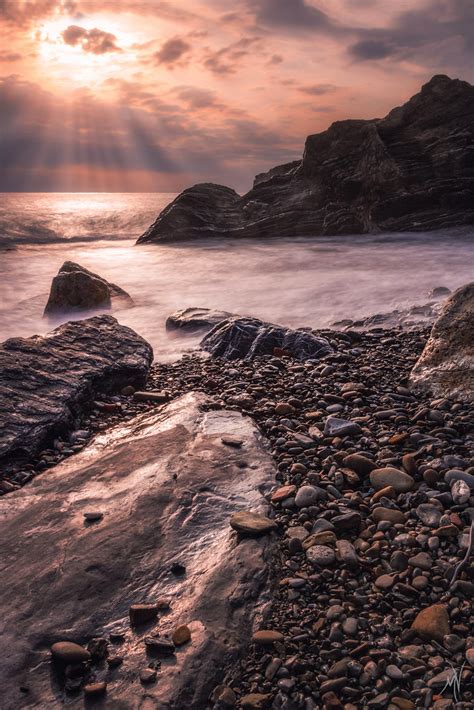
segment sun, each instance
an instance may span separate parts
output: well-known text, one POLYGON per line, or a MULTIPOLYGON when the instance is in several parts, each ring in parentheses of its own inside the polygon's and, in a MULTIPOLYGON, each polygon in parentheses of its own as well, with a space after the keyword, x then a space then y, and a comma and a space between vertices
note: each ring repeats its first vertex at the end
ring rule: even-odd
POLYGON ((71 87, 84 86, 90 87, 101 83, 109 77, 116 76, 126 54, 128 63, 133 60, 133 50, 130 45, 130 37, 118 27, 107 23, 107 32, 97 29, 96 24, 92 22, 80 22, 76 26, 62 20, 53 20, 43 23, 34 35, 37 48, 37 58, 47 72, 50 81, 59 80, 70 82, 71 87), (91 44, 92 40, 99 41, 104 38, 112 48, 102 51, 91 44), (65 34, 72 27, 76 29, 77 39, 73 36, 73 41, 65 42, 65 34), (106 40, 109 36, 114 40, 106 40))

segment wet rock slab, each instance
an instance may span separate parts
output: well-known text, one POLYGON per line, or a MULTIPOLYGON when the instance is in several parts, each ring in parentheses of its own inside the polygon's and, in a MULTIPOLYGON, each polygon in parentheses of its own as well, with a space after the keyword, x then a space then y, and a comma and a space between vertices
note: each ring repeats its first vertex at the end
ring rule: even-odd
MULTIPOLYGON (((250 419, 233 410, 201 411, 207 397, 190 392, 158 412, 144 415, 99 437, 81 453, 32 482, 29 486, 0 500, 1 576, 10 583, 1 586, 0 693, 2 710, 22 707, 61 708, 65 695, 52 669, 50 648, 54 643, 68 641, 87 647, 91 638, 104 637, 110 641, 109 656, 124 658, 118 663, 93 665, 93 675, 87 683, 107 683, 107 708, 159 708, 204 707, 223 665, 235 662, 240 649, 246 644, 267 600, 266 582, 275 532, 257 538, 239 539, 228 523, 235 512, 249 510, 264 515, 269 511, 261 493, 268 493, 275 475, 273 463, 250 419), (182 625, 188 626, 191 639, 155 665, 156 682, 139 680, 151 662, 149 638, 172 648, 172 634, 182 625), (155 604, 158 608, 158 621, 131 628, 128 611, 133 604, 155 604), (92 524, 84 520, 85 511, 100 510, 104 516, 92 524), (221 437, 237 436, 243 441, 241 447, 226 447, 221 437)), ((83 707, 83 692, 67 698, 69 707, 83 707)))
POLYGON ((73 425, 74 419, 96 392, 116 392, 125 385, 144 386, 153 357, 152 347, 130 328, 120 325, 113 316, 103 315, 81 321, 67 323, 43 337, 15 338, 5 341, 0 347, 0 463, 6 465, 27 461, 33 456, 56 434, 67 432, 73 425))

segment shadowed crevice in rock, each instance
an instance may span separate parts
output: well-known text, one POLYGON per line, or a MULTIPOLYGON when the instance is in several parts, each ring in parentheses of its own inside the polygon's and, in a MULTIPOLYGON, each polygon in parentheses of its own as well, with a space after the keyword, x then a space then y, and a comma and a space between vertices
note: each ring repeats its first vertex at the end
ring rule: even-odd
POLYGON ((259 238, 325 235, 358 234, 382 231, 422 231, 474 224, 474 87, 466 82, 437 74, 403 106, 395 108, 383 119, 338 121, 321 133, 308 136, 302 160, 276 167, 256 177, 253 188, 242 197, 230 188, 210 183, 199 184, 185 190, 165 208, 138 242, 176 241, 212 237, 250 237, 259 238))
POLYGON ((423 352, 412 371, 410 378, 412 385, 430 390, 437 396, 460 398, 471 401, 474 397, 474 281, 455 291, 445 304, 439 317, 434 324, 428 341, 423 352))
MULTIPOLYGON (((62 707, 63 693, 51 675, 50 644, 64 640, 85 644, 90 638, 125 630, 125 641, 114 649, 125 657, 119 670, 96 669, 98 680, 108 682, 107 707, 127 708, 150 707, 169 710, 184 707, 204 707, 223 667, 236 661, 269 597, 268 580, 274 535, 238 541, 228 522, 234 512, 247 509, 265 513, 268 507, 261 494, 268 492, 276 474, 272 460, 251 420, 234 411, 202 411, 206 396, 189 393, 158 412, 146 414, 97 438, 85 451, 36 480, 26 488, 0 500, 1 577, 10 581, 0 589, 3 614, 0 641, 0 694, 4 710, 22 707, 62 707), (142 686, 138 672, 149 664, 143 638, 155 630, 166 636, 183 623, 191 628, 191 642, 179 648, 170 660, 163 661, 156 685, 142 686), (164 596, 171 601, 171 610, 150 627, 131 630, 127 617, 130 604, 155 602, 164 596), (84 512, 101 511, 103 518, 93 525, 84 522, 84 512), (226 446, 221 438, 236 435, 243 441, 239 448, 226 446), (180 577, 170 571, 176 561, 186 568, 180 577), (20 692, 20 685, 29 688, 26 696, 20 692)), ((83 707, 82 695, 68 700, 70 707, 83 707)))
POLYGON ((27 462, 57 434, 66 432, 73 427, 74 421, 96 392, 115 392, 125 385, 144 386, 153 355, 152 347, 130 328, 120 325, 113 316, 103 315, 81 321, 66 323, 44 337, 18 338, 9 339, 0 346, 0 464, 8 466, 20 462, 27 462))

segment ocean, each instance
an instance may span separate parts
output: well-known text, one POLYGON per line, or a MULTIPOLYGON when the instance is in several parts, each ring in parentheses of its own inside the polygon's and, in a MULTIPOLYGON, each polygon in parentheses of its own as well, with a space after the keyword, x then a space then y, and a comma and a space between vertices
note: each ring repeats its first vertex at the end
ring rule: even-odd
MULTIPOLYGON (((113 315, 122 323, 133 328, 153 344, 157 360, 171 361, 197 344, 199 337, 167 332, 165 328, 166 317, 175 310, 191 306, 218 308, 291 326, 327 327, 337 320, 358 318, 428 302, 431 289, 441 285, 453 289, 473 279, 474 247, 474 228, 431 233, 322 237, 266 240, 212 240, 174 244, 136 246, 134 242, 175 195, 170 193, 2 193, 0 197, 0 341, 13 337, 46 333, 62 321, 42 318, 52 278, 65 260, 75 261, 127 290, 135 301, 134 308, 113 311, 113 315)), ((68 314, 62 320, 77 318, 77 314, 68 314)))

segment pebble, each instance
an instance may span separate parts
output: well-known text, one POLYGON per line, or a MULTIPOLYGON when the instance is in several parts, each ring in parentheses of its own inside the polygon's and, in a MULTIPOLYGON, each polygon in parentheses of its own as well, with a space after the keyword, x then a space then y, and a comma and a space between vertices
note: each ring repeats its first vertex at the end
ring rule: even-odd
POLYGON ((324 432, 325 436, 332 437, 338 436, 336 437, 354 436, 359 434, 362 432, 360 425, 354 422, 339 418, 333 417, 329 417, 325 423, 324 432))
POLYGON ((435 604, 420 611, 416 616, 411 627, 422 639, 429 640, 435 640, 439 642, 443 642, 443 637, 450 633, 449 617, 445 606, 440 604, 435 604))
POLYGON ((140 681, 144 684, 150 684, 156 681, 157 677, 157 670, 150 668, 142 668, 139 673, 140 681))
POLYGON ((276 523, 268 517, 249 511, 240 511, 232 515, 230 519, 230 526, 236 531, 241 534, 251 536, 258 536, 272 531, 277 527, 276 523))
POLYGON ((136 626, 151 622, 156 619, 158 612, 158 606, 155 604, 134 604, 130 606, 129 611, 130 625, 136 626))
POLYGON ((269 630, 260 630, 253 633, 252 637, 252 641, 256 644, 261 646, 265 646, 272 645, 278 642, 282 642, 284 638, 283 634, 277 631, 269 630))
POLYGON ((325 492, 321 489, 314 486, 306 485, 300 488, 297 492, 295 498, 295 503, 299 508, 308 507, 317 503, 321 498, 325 498, 326 496, 325 492))
POLYGON ((90 697, 94 697, 101 696, 105 694, 107 690, 107 684, 104 682, 93 682, 95 683, 90 683, 84 686, 83 690, 85 696, 90 697))
POLYGON ((90 660, 91 656, 90 652, 82 646, 76 643, 67 641, 55 642, 51 647, 51 652, 54 659, 64 664, 76 664, 88 661, 90 660))
POLYGON ((336 557, 335 552, 332 548, 325 546, 320 545, 316 545, 309 548, 306 552, 306 556, 309 562, 316 567, 323 567, 331 565, 335 561, 336 557))
POLYGON ((173 631, 172 640, 175 646, 181 646, 187 643, 191 640, 191 631, 187 625, 181 625, 173 631))
POLYGON ((370 474, 370 482, 377 491, 388 486, 392 486, 396 493, 401 493, 409 491, 413 488, 415 482, 411 476, 403 471, 390 467, 374 469, 370 474))

